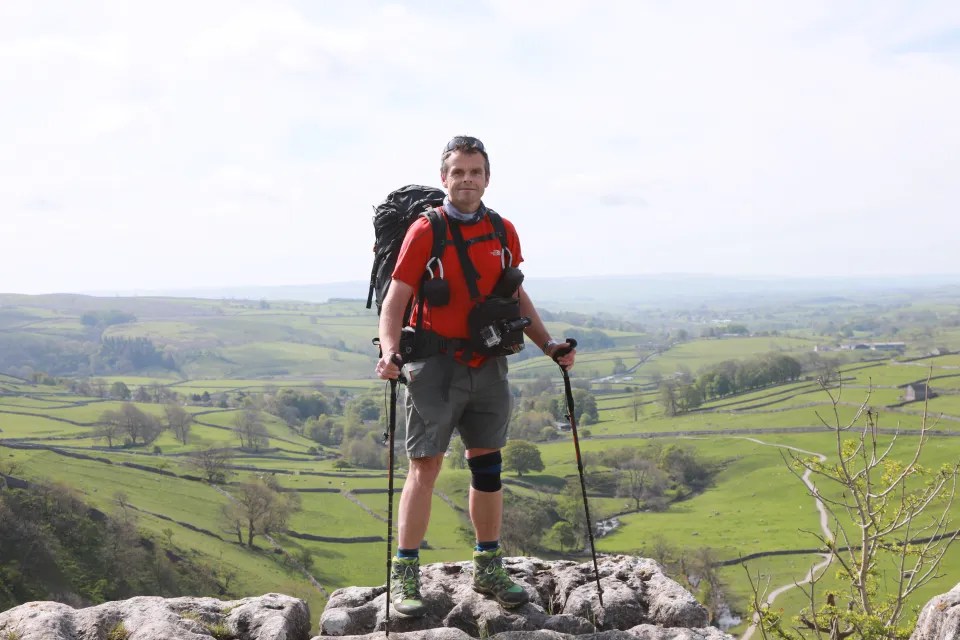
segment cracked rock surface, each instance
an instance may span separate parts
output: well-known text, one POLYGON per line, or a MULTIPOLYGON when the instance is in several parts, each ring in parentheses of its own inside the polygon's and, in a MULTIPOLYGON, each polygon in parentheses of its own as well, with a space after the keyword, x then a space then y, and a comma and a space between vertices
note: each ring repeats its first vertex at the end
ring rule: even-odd
MULTIPOLYGON (((402 640, 467 640, 471 638, 494 638, 498 640, 560 640, 568 638, 670 640, 719 640, 733 637, 707 625, 707 611, 685 589, 664 574, 660 565, 653 560, 622 555, 598 557, 602 602, 601 606, 592 562, 547 561, 526 557, 504 558, 504 566, 513 579, 527 590, 531 602, 516 609, 505 609, 491 599, 472 590, 472 562, 430 564, 421 566, 422 592, 428 610, 422 618, 405 618, 391 611, 390 636, 402 640)), ((320 619, 321 637, 341 636, 352 640, 382 638, 385 627, 385 585, 375 587, 349 587, 333 593, 320 619)))

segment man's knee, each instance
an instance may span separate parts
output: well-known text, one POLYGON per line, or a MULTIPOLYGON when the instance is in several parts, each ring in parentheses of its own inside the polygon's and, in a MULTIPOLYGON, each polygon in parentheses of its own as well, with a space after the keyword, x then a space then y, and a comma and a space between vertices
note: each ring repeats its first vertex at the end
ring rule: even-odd
POLYGON ((443 460, 443 455, 418 458, 411 458, 409 462, 409 477, 418 484, 432 487, 434 484, 440 472, 443 460))
POLYGON ((473 457, 468 460, 468 464, 471 471, 471 486, 478 491, 485 492, 495 492, 500 490, 502 486, 501 480, 502 460, 502 456, 500 451, 493 452, 473 457))

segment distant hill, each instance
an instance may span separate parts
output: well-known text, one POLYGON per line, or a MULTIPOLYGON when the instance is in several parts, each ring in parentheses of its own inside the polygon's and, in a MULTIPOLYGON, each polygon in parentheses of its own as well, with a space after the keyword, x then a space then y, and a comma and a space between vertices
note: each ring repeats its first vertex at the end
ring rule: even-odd
MULTIPOLYGON (((563 278, 527 278, 526 287, 538 304, 568 307, 585 303, 618 306, 670 306, 674 303, 688 305, 694 301, 736 300, 761 296, 782 297, 835 298, 873 296, 879 293, 895 294, 942 288, 956 293, 960 288, 960 275, 895 276, 879 277, 815 277, 805 278, 720 276, 705 274, 657 274, 651 275, 595 276, 563 278)), ((109 292, 110 295, 138 295, 259 300, 296 300, 310 302, 325 302, 331 299, 366 299, 368 282, 360 280, 309 285, 244 286, 211 288, 175 289, 109 292)), ((102 296, 106 292, 90 292, 102 296)))

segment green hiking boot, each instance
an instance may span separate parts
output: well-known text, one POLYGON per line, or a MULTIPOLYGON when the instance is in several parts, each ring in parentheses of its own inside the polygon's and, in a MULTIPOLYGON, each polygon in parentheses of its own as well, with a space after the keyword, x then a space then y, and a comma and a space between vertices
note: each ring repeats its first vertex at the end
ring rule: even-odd
POLYGON ((406 617, 420 617, 427 611, 420 592, 420 571, 418 558, 405 558, 393 557, 391 565, 391 603, 396 612, 406 617))
POLYGON ((502 563, 503 552, 502 548, 488 551, 474 551, 473 557, 474 567, 473 587, 475 591, 492 596, 504 607, 511 608, 526 604, 529 600, 529 596, 521 586, 512 581, 502 563))

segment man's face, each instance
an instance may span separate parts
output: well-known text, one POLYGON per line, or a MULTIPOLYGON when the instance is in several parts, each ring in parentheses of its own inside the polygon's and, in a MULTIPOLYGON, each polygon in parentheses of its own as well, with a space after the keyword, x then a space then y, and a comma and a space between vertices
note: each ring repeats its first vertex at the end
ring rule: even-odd
POLYGON ((450 200, 457 209, 465 213, 475 212, 479 208, 485 189, 489 183, 489 178, 485 169, 485 160, 482 154, 477 152, 471 153, 460 151, 455 151, 446 160, 447 171, 445 176, 441 176, 443 186, 447 189, 450 200))

